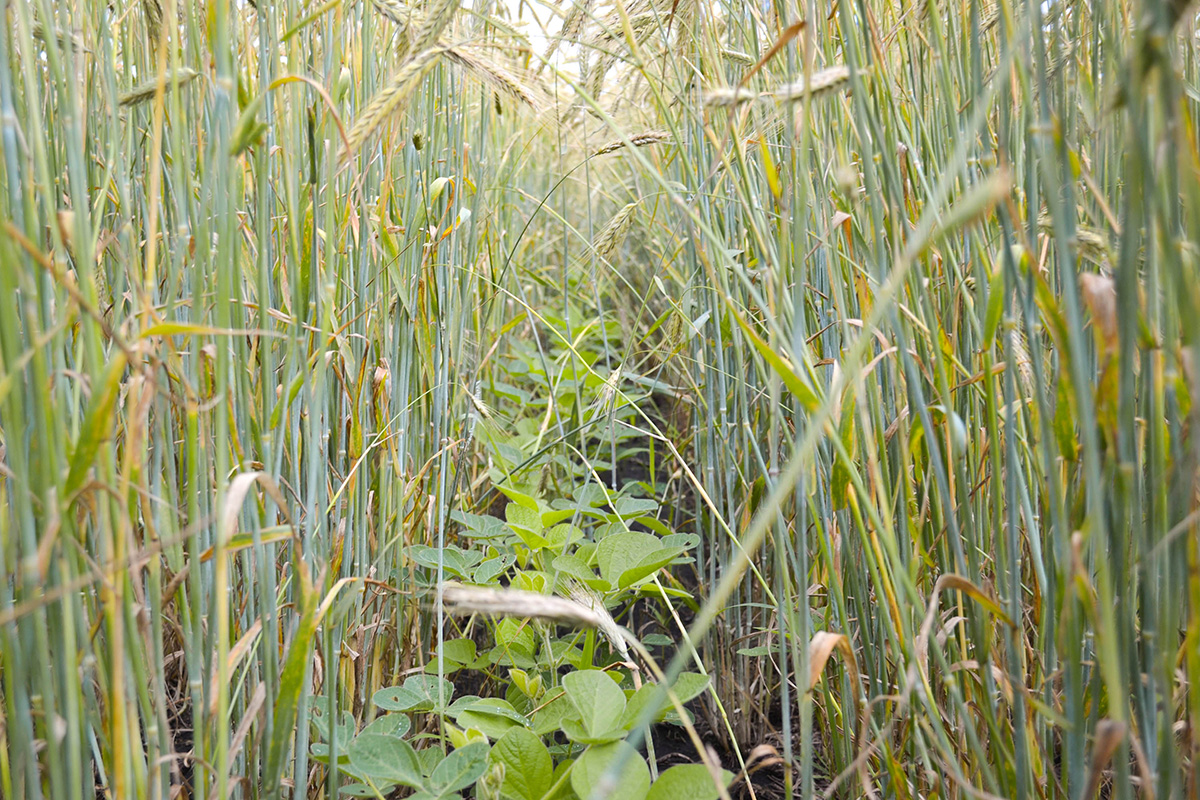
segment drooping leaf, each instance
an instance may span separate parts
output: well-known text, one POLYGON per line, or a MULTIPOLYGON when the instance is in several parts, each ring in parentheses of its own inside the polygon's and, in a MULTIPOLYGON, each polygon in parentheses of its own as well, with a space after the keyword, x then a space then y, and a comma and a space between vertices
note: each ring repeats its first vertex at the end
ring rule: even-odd
POLYGON ((70 467, 64 490, 65 496, 69 498, 81 487, 101 445, 111 434, 116 418, 112 412, 119 393, 120 383, 127 361, 123 352, 118 351, 112 358, 100 384, 94 389, 70 459, 70 467))
POLYGON ((336 599, 341 589, 354 581, 350 579, 339 580, 330 590, 321 602, 317 602, 318 595, 305 569, 301 568, 297 572, 305 611, 294 634, 283 663, 278 694, 275 700, 274 712, 276 724, 266 751, 265 781, 267 785, 276 785, 282 774, 286 752, 290 747, 315 633, 324 615, 336 599))
POLYGON ((1001 322, 1004 296, 1007 288, 1004 276, 1005 270, 997 266, 989 282, 987 303, 985 315, 983 344, 985 348, 989 347, 993 344, 1001 322))
POLYGON ((726 294, 730 315, 763 358, 774 370, 805 409, 814 413, 821 405, 821 400, 815 391, 807 385, 795 371, 789 361, 780 355, 765 341, 759 336, 749 324, 744 321, 726 294))

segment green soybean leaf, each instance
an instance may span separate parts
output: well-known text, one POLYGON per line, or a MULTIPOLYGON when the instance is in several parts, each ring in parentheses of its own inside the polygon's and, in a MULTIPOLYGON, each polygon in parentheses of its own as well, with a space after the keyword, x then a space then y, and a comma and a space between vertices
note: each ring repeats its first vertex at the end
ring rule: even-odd
MULTIPOLYGON (((327 708, 327 699, 320 696, 312 696, 310 700, 310 722, 317 731, 322 741, 329 742, 331 729, 326 712, 327 708)), ((353 714, 348 711, 343 711, 340 718, 333 727, 339 745, 353 738, 357 727, 353 714)))
MULTIPOLYGON (((363 783, 353 783, 341 787, 339 790, 342 795, 353 797, 362 797, 373 798, 377 797, 376 790, 363 783)), ((394 787, 390 784, 387 784, 378 786, 379 793, 386 797, 389 795, 394 787)))
POLYGON ((473 712, 501 717, 522 725, 528 725, 528 719, 513 707, 508 701, 497 698, 481 698, 470 704, 460 708, 459 713, 473 712))
POLYGON ((489 747, 484 741, 471 743, 452 752, 437 765, 429 776, 429 788, 443 796, 450 792, 457 792, 471 785, 486 771, 489 747))
POLYGON ((459 711, 454 719, 461 728, 474 728, 482 732, 492 740, 498 739, 514 727, 527 727, 530 722, 507 701, 497 698, 484 698, 459 711))
POLYGON ((618 580, 618 587, 624 589, 650 577, 669 564, 684 551, 678 548, 661 548, 646 556, 634 566, 623 571, 618 580))
POLYGON ((663 547, 678 548, 684 550, 692 550, 700 541, 700 536, 692 533, 673 533, 662 537, 660 544, 663 547))
POLYGON ((644 583, 639 586, 637 590, 640 597, 652 597, 660 599, 665 598, 677 598, 681 600, 690 608, 694 611, 698 611, 700 607, 696 603, 692 595, 683 590, 672 587, 661 587, 652 583, 644 583))
POLYGON ((590 737, 600 737, 617 728, 625 709, 626 703, 625 694, 607 674, 597 670, 582 670, 571 673, 564 677, 563 684, 569 698, 579 713, 581 725, 585 734, 590 737))
POLYGON ((420 764, 422 768, 423 774, 427 775, 433 771, 445 756, 442 750, 436 747, 428 747, 416 752, 420 764))
POLYGON ((533 718, 534 732, 539 735, 546 735, 560 728, 565 719, 579 719, 579 714, 564 690, 558 689, 549 691, 546 697, 542 698, 542 705, 533 718))
POLYGON ((672 688, 681 703, 685 703, 700 695, 708 687, 710 680, 709 676, 691 672, 683 672, 678 677, 672 688))
MULTIPOLYGON (((385 688, 378 691, 373 695, 373 700, 377 707, 392 711, 433 711, 439 707, 439 679, 432 675, 415 675, 408 678, 402 686, 385 688)), ((441 679, 442 697, 448 704, 453 694, 453 686, 450 682, 441 679)))
POLYGON ((526 546, 535 551, 546 547, 550 544, 542 534, 544 527, 539 512, 516 503, 511 503, 506 506, 505 514, 509 528, 513 530, 526 546))
POLYGON ((508 644, 519 643, 531 649, 537 645, 537 637, 528 622, 508 617, 498 623, 494 634, 497 644, 508 644))
POLYGON ((544 536, 552 550, 561 552, 570 545, 582 541, 584 536, 582 530, 575 526, 564 522, 546 530, 544 536))
MULTIPOLYGON (((646 800, 717 800, 721 793, 705 764, 684 764, 672 767, 663 772, 651 787, 646 800)), ((722 770, 721 777, 727 787, 734 777, 732 773, 722 770)))
POLYGON ((504 795, 522 800, 540 800, 552 786, 553 764, 548 750, 537 735, 524 728, 513 728, 503 735, 492 748, 490 757, 493 762, 503 764, 505 768, 502 789, 504 795))
POLYGON ((413 730, 413 721, 403 714, 386 714, 362 728, 362 732, 380 736, 396 736, 397 739, 408 734, 409 730, 413 730))
POLYGON ((411 729, 411 721, 409 717, 403 714, 388 714, 378 718, 364 727, 362 734, 385 735, 397 737, 404 737, 411 729))
MULTIPOLYGON (((496 488, 516 503, 535 512, 539 512, 539 507, 536 499, 530 494, 517 487, 510 483, 501 483, 496 485, 496 488)), ((515 454, 516 460, 514 464, 523 459, 524 455, 522 451, 517 450, 515 454)))
POLYGON ((351 764, 364 775, 377 782, 381 781, 401 784, 415 788, 421 788, 424 784, 419 761, 413 749, 405 740, 392 736, 365 733, 359 735, 348 747, 351 764))
POLYGON ((541 522, 544 528, 550 528, 573 517, 576 510, 573 508, 561 509, 557 509, 541 504, 540 516, 541 522))
POLYGON ((778 652, 778 647, 767 645, 761 645, 759 646, 740 648, 737 651, 738 654, 750 657, 763 657, 778 652))
POLYGON ((623 728, 615 727, 605 731, 593 733, 586 729, 578 719, 564 719, 561 724, 561 730, 571 741, 578 744, 593 745, 604 744, 625 738, 627 731, 623 728))
MULTIPOLYGON (((669 527, 663 522, 651 516, 642 516, 633 520, 634 523, 645 527, 659 536, 664 538, 674 535, 669 527)), ((665 546, 667 542, 659 542, 665 546)))
POLYGON ((499 666, 516 667, 526 669, 534 669, 537 665, 537 661, 534 655, 534 651, 520 641, 510 643, 492 648, 487 655, 488 662, 499 666))
POLYGON ((473 579, 476 584, 489 584, 494 582, 497 577, 509 569, 516 562, 516 555, 510 553, 486 560, 475 569, 473 579))
MULTIPOLYGON (((643 711, 652 703, 658 688, 656 684, 646 684, 634 693, 629 699, 620 721, 620 726, 628 731, 638 722, 643 711)), ((696 673, 686 672, 681 674, 672 688, 681 704, 692 700, 708 687, 709 677, 696 673)), ((651 719, 656 722, 664 719, 675 709, 669 698, 664 693, 662 700, 651 719)))
POLYGON ((626 495, 617 499, 614 504, 614 510, 621 519, 630 519, 653 513, 658 510, 658 503, 652 499, 630 497, 626 495))
POLYGON ((477 651, 476 643, 469 639, 455 639, 453 640, 445 641, 440 649, 440 655, 445 659, 461 664, 470 664, 475 660, 477 651))
POLYGON ((571 786, 581 800, 603 797, 624 800, 645 800, 650 787, 650 775, 646 762, 626 741, 589 747, 575 763, 571 773, 571 786), (610 778, 607 774, 619 759, 623 759, 624 765, 616 775, 610 778))
MULTIPOLYGON (((643 713, 650 705, 654 699, 657 686, 649 683, 644 685, 628 698, 627 704, 619 724, 622 729, 631 730, 640 720, 643 713)), ((651 722, 660 722, 665 717, 666 711, 670 706, 668 698, 666 707, 660 702, 659 708, 650 719, 651 722)))
POLYGON ((546 593, 546 586, 547 574, 535 571, 528 570, 526 571, 519 571, 515 573, 511 582, 511 587, 527 591, 542 593, 546 593))
POLYGON ((476 539, 489 539, 504 535, 504 522, 496 517, 483 515, 478 515, 454 509, 451 513, 451 519, 463 525, 468 529, 470 537, 476 539))
POLYGON ((453 546, 448 546, 439 551, 437 548, 421 545, 412 545, 409 549, 410 556, 418 563, 432 570, 436 570, 438 565, 438 556, 440 552, 444 571, 464 580, 470 580, 470 570, 483 556, 479 551, 466 551, 453 546))
POLYGON ((593 508, 605 505, 609 502, 609 494, 607 489, 599 484, 592 482, 575 489, 573 496, 577 507, 581 509, 593 508))
POLYGON ((589 587, 598 591, 606 592, 612 589, 612 584, 605 580, 598 578, 590 567, 578 556, 571 554, 557 556, 552 563, 553 568, 582 582, 589 587))
MULTIPOLYGON (((473 641, 466 639, 457 639, 444 642, 441 650, 443 670, 448 674, 463 668, 474 668, 477 663, 476 645, 473 641)), ((425 673, 437 675, 438 671, 438 661, 435 657, 425 667, 425 673)))
POLYGON ((617 586, 620 576, 627 570, 638 565, 646 557, 660 548, 659 540, 655 536, 640 532, 623 532, 608 535, 600 541, 597 550, 597 559, 602 577, 612 585, 617 586))

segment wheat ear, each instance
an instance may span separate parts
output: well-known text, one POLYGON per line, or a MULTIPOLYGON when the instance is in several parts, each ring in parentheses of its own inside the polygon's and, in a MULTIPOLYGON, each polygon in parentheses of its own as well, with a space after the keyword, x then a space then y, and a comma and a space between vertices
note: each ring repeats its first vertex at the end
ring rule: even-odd
POLYGON ((803 79, 799 81, 783 85, 775 89, 771 94, 779 101, 785 101, 799 99, 807 95, 815 97, 835 91, 843 87, 849 82, 851 75, 849 68, 844 65, 837 65, 813 73, 808 81, 803 79))
POLYGON ((633 223, 638 202, 631 202, 617 212, 593 240, 593 246, 599 259, 607 259, 623 243, 633 223))
MULTIPOLYGON (((124 106, 134 106, 153 98, 158 86, 158 80, 157 78, 141 83, 119 97, 119 105, 124 106)), ((182 68, 176 71, 168 73, 165 77, 165 91, 169 92, 177 87, 182 87, 196 78, 200 74, 189 68, 182 68)))
POLYGON ((424 19, 417 29, 412 44, 412 49, 418 52, 422 51, 436 44, 444 31, 451 21, 459 5, 459 0, 434 0, 429 6, 424 19))
MULTIPOLYGON (((664 131, 647 131, 630 137, 629 142, 635 147, 642 147, 668 141, 671 135, 664 131)), ((622 140, 616 140, 605 145, 595 152, 596 156, 603 155, 614 152, 626 146, 626 142, 622 140)))
POLYGON ((403 107, 420 82, 436 63, 438 57, 446 50, 442 47, 431 47, 409 58, 386 87, 378 92, 355 121, 347 136, 347 147, 343 157, 349 158, 395 113, 403 107))
POLYGON ((452 47, 446 50, 446 58, 460 66, 470 74, 499 93, 526 105, 535 111, 540 113, 544 108, 545 104, 537 89, 503 64, 495 60, 479 56, 471 49, 463 47, 452 47))
POLYGON ((496 616, 534 618, 597 629, 611 642, 625 661, 629 660, 627 634, 614 620, 599 597, 581 584, 573 583, 568 587, 569 597, 560 597, 528 591, 504 588, 471 587, 455 583, 442 583, 443 607, 450 613, 460 615, 480 613, 496 616))

